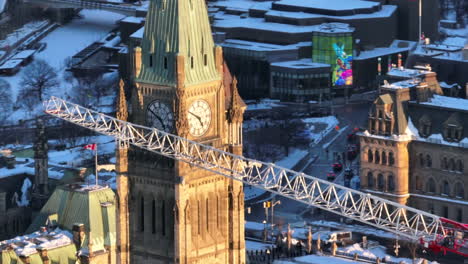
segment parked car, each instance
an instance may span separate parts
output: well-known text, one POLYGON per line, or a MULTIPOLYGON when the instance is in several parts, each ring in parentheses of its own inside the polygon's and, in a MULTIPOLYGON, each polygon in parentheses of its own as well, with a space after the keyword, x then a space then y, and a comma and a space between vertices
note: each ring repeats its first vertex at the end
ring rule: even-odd
POLYGON ((337 173, 335 172, 339 172, 343 169, 343 165, 340 163, 334 163, 332 166, 334 172, 337 173))

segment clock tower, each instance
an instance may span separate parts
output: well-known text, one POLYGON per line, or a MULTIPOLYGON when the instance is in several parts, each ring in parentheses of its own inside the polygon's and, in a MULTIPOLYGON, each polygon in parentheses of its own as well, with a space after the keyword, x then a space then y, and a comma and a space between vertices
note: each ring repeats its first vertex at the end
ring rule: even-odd
MULTIPOLYGON (((242 125, 245 106, 237 91, 237 82, 224 62, 221 47, 214 45, 204 0, 152 0, 148 11, 142 45, 134 49, 135 81, 132 93, 131 122, 155 128, 236 154, 242 154, 242 125)), ((128 153, 128 194, 130 263, 245 263, 244 218, 244 197, 242 183, 187 164, 169 159, 153 153, 130 147, 128 153)))

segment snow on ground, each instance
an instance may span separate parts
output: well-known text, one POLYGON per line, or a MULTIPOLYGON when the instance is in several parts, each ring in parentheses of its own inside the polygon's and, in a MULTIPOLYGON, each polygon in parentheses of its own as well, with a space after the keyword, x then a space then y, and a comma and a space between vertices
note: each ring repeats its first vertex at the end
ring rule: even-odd
MULTIPOLYGON (((289 156, 286 157, 273 163, 276 165, 284 168, 291 169, 303 158, 307 155, 308 151, 294 148, 290 152, 289 156)), ((251 186, 245 186, 244 188, 245 200, 249 200, 258 197, 268 191, 251 186)))
POLYGON ((285 168, 291 169, 292 168, 303 158, 307 155, 308 151, 299 149, 292 149, 294 150, 290 151, 289 156, 286 157, 276 162, 275 161, 275 165, 285 168))
MULTIPOLYGON (((376 258, 385 259, 385 262, 392 261, 392 262, 408 264, 420 264, 424 261, 422 259, 418 259, 413 262, 413 260, 406 258, 400 258, 392 256, 386 253, 387 249, 383 246, 378 246, 371 249, 364 249, 359 245, 361 244, 356 243, 356 244, 349 246, 345 248, 341 248, 338 250, 351 254, 357 253, 361 256, 363 256, 371 258, 376 258)), ((435 264, 438 262, 427 262, 430 264, 435 264)))
MULTIPOLYGON (((35 55, 35 58, 46 60, 51 66, 55 68, 60 81, 60 85, 49 92, 49 95, 53 95, 58 97, 65 98, 72 93, 73 86, 62 78, 66 67, 64 60, 74 55, 92 43, 101 39, 106 36, 109 32, 117 26, 116 22, 124 17, 123 15, 101 10, 82 10, 79 14, 83 17, 74 19, 69 23, 56 29, 50 33, 41 41, 47 44, 45 50, 35 55)), ((12 90, 12 98, 15 103, 19 92, 22 73, 25 68, 22 68, 16 75, 9 77, 1 77, 11 84, 12 90)), ((24 109, 19 109, 10 116, 9 121, 14 123, 21 119, 27 119, 32 118, 31 113, 25 112, 24 109)), ((43 110, 39 104, 36 111, 43 110)))
MULTIPOLYGON (((3 48, 8 46, 12 46, 14 45, 23 38, 35 31, 47 25, 48 21, 44 20, 42 21, 36 21, 30 22, 24 25, 20 28, 9 34, 5 39, 1 40, 0 41, 0 48, 3 48)), ((0 0, 0 11, 2 6, 2 0, 0 0)))
MULTIPOLYGON (((77 147, 70 148, 65 150, 49 150, 49 163, 56 164, 65 164, 69 166, 74 167, 79 166, 84 159, 89 159, 93 157, 94 153, 91 151, 83 149, 83 146, 87 144, 97 143, 98 155, 111 154, 112 156, 115 152, 115 142, 112 137, 104 136, 97 136, 93 137, 85 137, 78 139, 76 143, 77 147)), ((55 141, 51 141, 50 143, 57 142, 55 141)))
POLYGON ((7 0, 0 0, 0 12, 1 14, 4 10, 7 2, 7 0))
POLYGON ((346 230, 350 230, 355 233, 358 233, 367 235, 371 235, 383 238, 395 239, 397 237, 392 233, 388 232, 378 229, 367 226, 354 224, 354 225, 345 224, 341 223, 323 220, 319 220, 317 221, 313 221, 308 223, 313 226, 327 227, 335 229, 346 230))
POLYGON ((253 241, 249 240, 245 240, 245 246, 246 250, 263 250, 270 249, 275 246, 271 244, 270 244, 253 241))
POLYGON ((258 110, 266 110, 271 109, 274 107, 285 107, 281 105, 280 104, 280 100, 265 99, 261 99, 260 102, 257 103, 256 101, 246 101, 247 105, 247 111, 258 110))
POLYGON ((299 263, 304 264, 308 263, 315 264, 320 264, 324 263, 329 264, 344 264, 357 263, 361 263, 363 262, 351 261, 353 260, 342 259, 334 257, 326 256, 310 255, 306 255, 308 256, 304 256, 293 259, 297 261, 290 260, 292 261, 286 261, 280 260, 272 262, 275 264, 295 264, 299 263))
POLYGON ((310 118, 306 118, 302 120, 303 122, 307 124, 308 128, 308 136, 311 140, 313 142, 316 144, 318 143, 329 133, 337 126, 339 122, 335 116, 325 116, 327 117, 310 118), (316 131, 316 125, 318 124, 326 124, 326 128, 319 131, 316 131))
POLYGON ((444 40, 443 40, 442 44, 447 45, 454 46, 458 46, 463 47, 467 41, 467 38, 459 37, 449 37, 444 40))

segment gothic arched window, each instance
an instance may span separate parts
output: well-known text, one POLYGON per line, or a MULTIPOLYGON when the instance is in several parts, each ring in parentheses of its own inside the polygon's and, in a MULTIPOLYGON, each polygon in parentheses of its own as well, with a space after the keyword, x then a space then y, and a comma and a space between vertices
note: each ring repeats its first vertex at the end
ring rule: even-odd
POLYGON ((373 154, 372 150, 369 149, 368 152, 368 162, 373 162, 373 154))
POLYGON ((395 186, 394 177, 391 173, 389 176, 388 174, 388 191, 394 192, 393 191, 395 190, 395 186))
POLYGON ((430 178, 427 183, 427 191, 431 193, 435 193, 436 192, 435 181, 431 178, 430 178))
POLYGON ((145 208, 144 203, 144 199, 145 198, 141 197, 140 202, 140 231, 142 232, 144 231, 144 227, 145 219, 144 221, 145 214, 144 210, 145 208))
POLYGON ((463 164, 462 160, 457 160, 457 171, 462 172, 463 172, 463 168, 464 170, 463 165, 463 164))
POLYGON ((449 161, 449 169, 450 171, 454 171, 456 170, 455 165, 455 161, 452 157, 449 161))
POLYGON ((165 236, 166 234, 166 207, 165 200, 161 200, 161 218, 161 232, 162 236, 165 236))
POLYGON ((367 176, 368 188, 373 188, 374 186, 374 178, 372 173, 370 172, 368 172, 367 176))
POLYGON ((441 189, 441 193, 445 195, 449 195, 450 191, 449 189, 449 185, 448 181, 444 181, 441 189))
POLYGON ((382 154, 382 163, 383 165, 387 165, 387 156, 385 151, 383 151, 382 154))
POLYGON ((389 152, 389 158, 388 156, 389 165, 392 166, 394 165, 395 161, 394 154, 393 152, 389 152))
POLYGON ((152 234, 155 234, 156 232, 156 203, 154 199, 152 201, 151 221, 152 229, 152 234))
POLYGON ((385 180, 383 175, 382 174, 378 174, 378 189, 383 190, 385 187, 385 180))
POLYGON ((455 186, 455 194, 456 198, 464 199, 465 196, 464 191, 463 184, 461 183, 457 183, 455 186))
POLYGON ((419 154, 419 158, 420 166, 423 167, 424 167, 424 163, 425 163, 424 157, 422 153, 419 154))
POLYGON ((374 160, 376 164, 379 164, 380 162, 380 154, 378 150, 375 151, 375 156, 374 160))
POLYGON ((448 161, 446 157, 444 157, 442 161, 442 167, 441 165, 442 169, 447 170, 448 170, 449 166, 448 168, 448 161))
POLYGON ((430 168, 431 166, 432 168, 432 159, 430 155, 428 153, 426 156, 426 166, 430 168))

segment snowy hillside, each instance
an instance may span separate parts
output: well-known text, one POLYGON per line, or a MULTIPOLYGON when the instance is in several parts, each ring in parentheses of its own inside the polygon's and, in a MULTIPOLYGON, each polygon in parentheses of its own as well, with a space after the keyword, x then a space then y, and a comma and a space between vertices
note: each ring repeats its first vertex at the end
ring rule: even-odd
POLYGON ((1 14, 4 10, 6 6, 7 0, 0 0, 0 12, 1 14))

